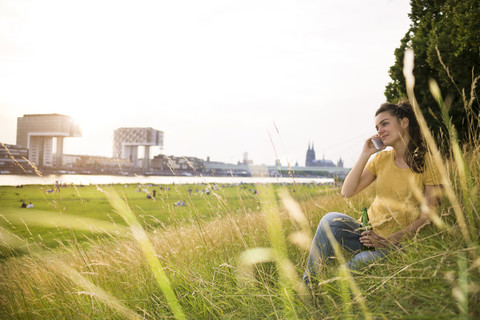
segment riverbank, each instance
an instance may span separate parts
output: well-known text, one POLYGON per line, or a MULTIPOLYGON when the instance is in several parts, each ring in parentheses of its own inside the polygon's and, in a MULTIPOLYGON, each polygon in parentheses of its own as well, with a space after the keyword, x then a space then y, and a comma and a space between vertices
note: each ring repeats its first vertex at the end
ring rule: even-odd
POLYGON ((324 184, 331 185, 335 182, 333 178, 306 177, 233 177, 211 176, 143 176, 139 175, 133 176, 111 175, 79 175, 75 174, 47 175, 8 175, 2 174, 0 177, 0 186, 37 185, 54 185, 56 181, 62 184, 86 185, 105 184, 186 184, 213 183, 246 184, 261 183, 304 184, 315 184, 320 185, 324 184))

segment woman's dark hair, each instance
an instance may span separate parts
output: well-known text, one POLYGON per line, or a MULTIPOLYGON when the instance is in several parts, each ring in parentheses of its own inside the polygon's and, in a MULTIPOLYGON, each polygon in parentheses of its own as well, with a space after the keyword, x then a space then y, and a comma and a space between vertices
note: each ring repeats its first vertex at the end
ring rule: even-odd
POLYGON ((375 116, 383 112, 388 112, 399 119, 399 121, 405 118, 409 119, 409 132, 410 140, 407 146, 407 151, 404 156, 404 159, 413 172, 418 173, 424 172, 425 168, 425 162, 426 146, 425 141, 421 133, 420 127, 413 110, 408 100, 402 100, 397 103, 399 104, 386 103, 382 104, 375 114, 375 116))

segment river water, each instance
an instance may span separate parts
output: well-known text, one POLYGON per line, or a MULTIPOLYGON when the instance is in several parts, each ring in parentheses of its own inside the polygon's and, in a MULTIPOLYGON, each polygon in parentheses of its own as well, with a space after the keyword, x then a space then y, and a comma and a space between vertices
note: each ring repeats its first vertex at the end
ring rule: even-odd
POLYGON ((0 186, 33 185, 31 184, 46 185, 53 185, 57 180, 61 183, 80 185, 101 184, 202 184, 210 183, 227 184, 252 183, 293 183, 302 184, 307 183, 324 184, 333 183, 333 178, 307 178, 303 177, 299 178, 279 177, 208 177, 186 176, 120 176, 98 175, 77 175, 73 174, 53 175, 38 176, 30 175, 10 175, 2 174, 0 177, 0 186))

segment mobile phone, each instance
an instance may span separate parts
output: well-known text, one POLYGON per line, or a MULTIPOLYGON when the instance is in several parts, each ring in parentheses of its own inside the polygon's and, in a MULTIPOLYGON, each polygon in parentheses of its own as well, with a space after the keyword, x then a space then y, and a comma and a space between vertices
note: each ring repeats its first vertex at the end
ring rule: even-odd
POLYGON ((384 146, 384 144, 382 140, 378 137, 376 138, 372 138, 371 140, 373 144, 377 150, 382 149, 384 146))

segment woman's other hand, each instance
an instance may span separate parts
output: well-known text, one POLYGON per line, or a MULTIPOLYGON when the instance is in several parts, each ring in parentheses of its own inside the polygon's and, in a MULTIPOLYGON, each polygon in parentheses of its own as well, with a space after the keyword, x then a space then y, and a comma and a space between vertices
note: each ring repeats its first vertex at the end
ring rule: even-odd
POLYGON ((364 246, 368 247, 381 248, 385 248, 394 244, 392 241, 377 234, 372 230, 367 230, 361 233, 360 241, 364 246))

